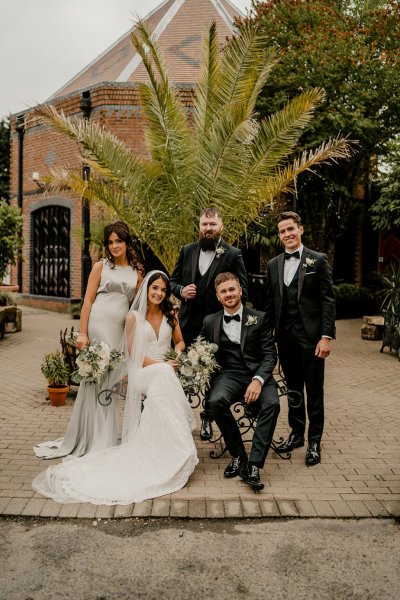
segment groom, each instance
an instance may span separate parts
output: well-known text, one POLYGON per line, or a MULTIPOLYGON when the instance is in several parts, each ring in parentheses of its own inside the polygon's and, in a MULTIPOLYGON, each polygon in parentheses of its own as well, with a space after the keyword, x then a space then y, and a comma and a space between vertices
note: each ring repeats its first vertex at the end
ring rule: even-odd
MULTIPOLYGON (((200 333, 205 316, 218 311, 220 306, 215 294, 214 282, 217 275, 222 272, 227 271, 233 272, 239 279, 243 290, 243 302, 247 299, 247 275, 240 250, 228 244, 222 239, 223 223, 222 216, 216 208, 205 208, 200 215, 199 226, 199 241, 182 247, 170 281, 172 292, 176 297, 181 299, 179 318, 180 324, 186 347, 188 347, 200 333)), ((211 440, 213 434, 211 423, 213 418, 206 396, 204 404, 204 410, 201 414, 201 426, 200 437, 204 440, 211 440)))
POLYGON ((271 329, 275 330, 279 356, 288 389, 296 392, 301 398, 301 402, 296 404, 289 403, 288 421, 291 431, 287 439, 277 450, 284 453, 303 446, 306 426, 306 405, 304 397, 304 388, 307 396, 307 413, 309 421, 306 463, 309 467, 318 464, 321 459, 321 450, 320 446, 324 423, 324 377, 325 359, 329 356, 331 349, 331 341, 335 336, 335 303, 332 280, 332 272, 326 255, 306 248, 302 243, 303 228, 300 217, 296 212, 288 211, 279 214, 276 218, 279 237, 286 251, 272 259, 267 266, 267 294, 266 313, 271 329))
POLYGON ((267 324, 264 313, 244 307, 241 302, 242 290, 238 277, 232 273, 226 272, 218 275, 215 280, 216 295, 223 308, 219 313, 206 316, 201 334, 205 339, 218 345, 217 359, 222 369, 213 378, 209 399, 211 410, 232 458, 224 473, 225 477, 230 478, 238 475, 254 489, 262 490, 264 486, 260 481, 259 469, 263 467, 272 440, 279 411, 279 402, 276 384, 272 375, 277 359, 275 345, 267 324), (251 451, 248 457, 236 422, 229 407, 234 403, 244 399, 246 404, 253 405, 258 415, 257 425, 253 437, 251 451))

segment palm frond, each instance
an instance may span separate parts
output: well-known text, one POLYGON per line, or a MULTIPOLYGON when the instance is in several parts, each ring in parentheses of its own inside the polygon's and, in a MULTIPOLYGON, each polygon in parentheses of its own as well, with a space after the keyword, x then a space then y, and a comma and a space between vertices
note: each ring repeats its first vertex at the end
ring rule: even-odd
POLYGON ((216 206, 224 215, 224 237, 231 243, 239 240, 247 225, 258 220, 266 207, 271 208, 279 195, 291 191, 294 181, 303 171, 312 170, 318 163, 347 159, 353 153, 354 143, 343 136, 338 136, 299 156, 293 156, 298 139, 312 118, 314 110, 323 100, 323 90, 315 89, 301 94, 269 119, 258 122, 254 113, 255 100, 280 56, 275 50, 266 49, 268 41, 251 22, 219 53, 215 23, 211 26, 203 43, 203 60, 200 79, 195 93, 193 113, 186 111, 167 72, 164 59, 156 42, 143 23, 139 23, 132 39, 148 74, 149 82, 138 87, 144 116, 149 157, 145 159, 139 158, 119 140, 94 122, 58 114, 53 107, 43 106, 38 109, 39 117, 58 132, 76 141, 82 158, 91 169, 91 178, 84 182, 79 168, 53 170, 46 180, 48 192, 68 193, 108 208, 111 214, 128 222, 136 238, 151 249, 169 271, 173 270, 181 245, 196 240, 199 212, 208 205, 216 206))
POLYGON ((41 122, 50 125, 53 129, 77 142, 81 150, 84 159, 95 161, 103 172, 118 179, 134 174, 138 177, 147 176, 145 169, 145 162, 141 159, 135 157, 131 150, 126 147, 123 143, 93 120, 87 120, 76 117, 68 117, 63 112, 58 113, 53 105, 43 105, 35 108, 35 113, 41 118, 41 122))
POLYGON ((202 61, 199 79, 195 92, 196 101, 194 115, 194 126, 198 140, 202 139, 205 135, 212 121, 216 103, 216 87, 219 71, 219 64, 216 22, 213 22, 203 41, 202 61))

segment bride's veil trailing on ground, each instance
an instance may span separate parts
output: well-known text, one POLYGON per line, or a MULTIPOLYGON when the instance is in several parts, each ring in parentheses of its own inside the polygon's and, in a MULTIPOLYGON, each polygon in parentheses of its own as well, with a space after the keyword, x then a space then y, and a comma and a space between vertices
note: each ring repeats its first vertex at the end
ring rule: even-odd
POLYGON ((127 315, 125 325, 125 347, 127 366, 127 379, 128 379, 122 431, 122 443, 128 442, 134 435, 140 422, 142 393, 141 374, 145 353, 146 339, 147 341, 145 325, 147 311, 148 297, 148 284, 151 277, 155 274, 166 275, 162 272, 157 270, 152 270, 146 275, 127 315))

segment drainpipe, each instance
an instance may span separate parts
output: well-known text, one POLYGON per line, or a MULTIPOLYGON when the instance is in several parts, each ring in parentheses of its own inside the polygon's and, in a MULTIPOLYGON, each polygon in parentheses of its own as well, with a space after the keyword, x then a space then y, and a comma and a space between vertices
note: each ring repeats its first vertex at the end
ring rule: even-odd
MULTIPOLYGON (((23 202, 23 150, 25 127, 25 115, 17 115, 16 124, 16 129, 18 137, 18 163, 17 198, 18 206, 21 210, 22 214, 23 202)), ((17 281, 19 288, 19 292, 22 293, 22 258, 19 258, 17 265, 17 281)))
MULTIPOLYGON (((86 290, 88 279, 91 271, 92 265, 90 254, 90 208, 87 201, 83 196, 82 201, 82 210, 81 214, 84 237, 81 260, 81 297, 83 301, 86 290)), ((84 119, 89 121, 92 108, 90 91, 85 91, 81 93, 80 107, 84 119)), ((88 182, 90 177, 90 167, 84 163, 82 170, 82 176, 84 181, 88 182)))

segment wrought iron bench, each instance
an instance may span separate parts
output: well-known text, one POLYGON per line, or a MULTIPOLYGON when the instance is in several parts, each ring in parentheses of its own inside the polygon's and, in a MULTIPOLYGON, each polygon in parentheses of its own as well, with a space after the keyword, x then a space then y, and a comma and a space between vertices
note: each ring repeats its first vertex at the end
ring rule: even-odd
POLYGON ((389 347, 390 352, 393 350, 397 351, 398 359, 400 362, 400 312, 393 310, 383 310, 384 322, 382 336, 382 345, 380 351, 382 353, 385 347, 389 347))
MULTIPOLYGON (((239 401, 230 406, 244 442, 251 442, 251 437, 254 432, 257 422, 257 416, 252 409, 252 405, 248 405, 243 401, 239 401)), ((287 390, 286 384, 280 372, 275 378, 278 386, 278 398, 287 397, 289 405, 296 406, 301 400, 301 393, 287 390)), ((104 389, 98 395, 98 402, 103 406, 107 406, 112 402, 113 396, 124 398, 126 397, 115 389, 104 389)), ((210 452, 210 457, 214 459, 221 458, 227 451, 222 435, 220 434, 211 438, 210 443, 217 444, 220 446, 218 450, 214 448, 210 452)), ((192 409, 200 407, 204 408, 204 398, 199 390, 193 389, 187 396, 188 401, 192 409)), ((290 459, 291 453, 281 453, 277 451, 278 446, 285 440, 282 437, 272 441, 271 448, 281 459, 286 460, 290 459)))

